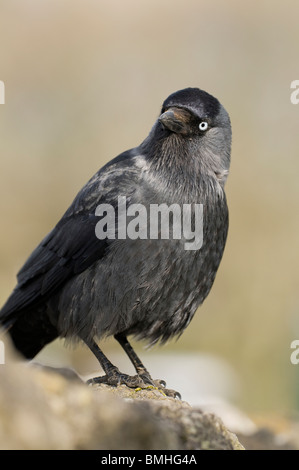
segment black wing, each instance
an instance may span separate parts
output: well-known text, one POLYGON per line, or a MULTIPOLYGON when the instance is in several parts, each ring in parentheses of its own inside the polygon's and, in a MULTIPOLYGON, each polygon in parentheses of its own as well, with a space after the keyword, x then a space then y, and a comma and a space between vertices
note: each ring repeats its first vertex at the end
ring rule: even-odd
POLYGON ((8 325, 10 320, 16 317, 19 312, 28 310, 48 298, 71 277, 85 270, 96 261, 102 258, 109 248, 110 240, 99 240, 95 233, 95 227, 100 218, 95 215, 95 208, 101 203, 109 203, 116 207, 118 195, 128 195, 128 200, 137 187, 140 176, 140 168, 135 166, 135 157, 139 158, 135 149, 124 153, 110 162, 97 173, 82 189, 55 228, 47 235, 33 252, 17 275, 18 284, 0 312, 0 319, 1 323, 8 325))

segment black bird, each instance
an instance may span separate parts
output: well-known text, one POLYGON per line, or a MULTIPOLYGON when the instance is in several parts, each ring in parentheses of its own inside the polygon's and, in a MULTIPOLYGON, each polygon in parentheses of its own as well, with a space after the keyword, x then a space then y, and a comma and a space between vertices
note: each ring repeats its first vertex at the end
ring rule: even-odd
MULTIPOLYGON (((128 334, 152 343, 163 342, 182 333, 211 289, 225 246, 228 227, 228 211, 224 188, 229 169, 231 144, 231 127, 228 113, 215 97, 197 88, 186 88, 172 94, 164 101, 161 112, 148 136, 139 146, 119 155, 98 171, 81 190, 54 229, 47 235, 33 252, 18 274, 16 287, 0 312, 0 323, 9 333, 16 348, 27 358, 32 358, 48 343, 58 337, 83 340, 98 359, 105 373, 104 377, 96 377, 93 381, 116 385, 123 383, 131 387, 156 385, 127 340, 128 334), (142 206, 146 209, 147 223, 150 206, 165 204, 169 209, 169 226, 173 231, 177 220, 172 204, 180 208, 191 206, 190 230, 197 231, 195 206, 202 203, 202 243, 198 249, 186 248, 188 238, 184 232, 181 238, 173 234, 167 238, 161 234, 165 220, 159 220, 158 236, 152 237, 148 225, 144 233, 139 222, 139 236, 120 236, 120 199, 127 210, 142 206), (136 369, 137 375, 132 377, 122 373, 111 363, 98 346, 96 340, 112 334, 126 352, 136 369), (107 205, 115 211, 115 234, 109 235, 107 205), (97 235, 97 223, 102 220, 103 236, 97 235), (98 206, 107 209, 99 214, 98 206)), ((133 214, 128 212, 127 228, 133 214)))

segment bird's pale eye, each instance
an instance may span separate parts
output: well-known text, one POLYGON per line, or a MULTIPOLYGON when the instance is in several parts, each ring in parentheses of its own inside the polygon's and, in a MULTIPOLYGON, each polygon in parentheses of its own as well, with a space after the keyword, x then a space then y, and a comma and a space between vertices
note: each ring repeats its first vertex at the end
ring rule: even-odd
POLYGON ((199 126, 199 130, 202 131, 206 131, 208 128, 209 127, 208 122, 204 121, 200 122, 199 126))

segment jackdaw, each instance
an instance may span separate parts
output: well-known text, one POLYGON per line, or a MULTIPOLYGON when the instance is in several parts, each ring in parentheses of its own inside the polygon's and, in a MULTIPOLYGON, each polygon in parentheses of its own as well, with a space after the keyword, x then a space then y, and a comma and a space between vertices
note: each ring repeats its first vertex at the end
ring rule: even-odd
POLYGON ((0 312, 0 323, 9 333, 16 348, 27 358, 32 358, 48 343, 58 337, 82 340, 98 359, 106 374, 91 381, 113 385, 124 384, 131 387, 165 386, 165 382, 153 380, 128 341, 127 336, 132 335, 150 343, 163 342, 182 333, 210 291, 225 247, 228 228, 228 211, 224 189, 229 169, 231 144, 231 127, 228 113, 216 98, 199 88, 186 88, 172 94, 164 101, 161 112, 147 137, 140 145, 117 156, 98 171, 81 190, 56 226, 35 249, 17 275, 17 285, 0 312), (102 352, 96 341, 111 335, 120 343, 133 364, 137 374, 133 376, 121 373, 102 352), (194 247, 190 240, 190 233, 195 238, 200 232, 199 243, 194 247), (153 206, 160 220, 151 220, 153 206), (169 237, 165 235, 165 223, 169 230, 169 237), (184 221, 190 225, 185 231, 184 221))

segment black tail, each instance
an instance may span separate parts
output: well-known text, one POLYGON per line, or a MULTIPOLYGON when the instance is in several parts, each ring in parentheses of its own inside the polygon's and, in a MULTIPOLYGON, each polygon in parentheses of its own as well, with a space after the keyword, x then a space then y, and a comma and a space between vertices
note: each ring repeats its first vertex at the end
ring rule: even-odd
POLYGON ((15 316, 12 314, 7 318, 1 318, 1 311, 0 314, 0 322, 5 330, 9 333, 16 349, 24 356, 28 359, 32 359, 44 346, 58 337, 57 329, 52 325, 45 311, 40 307, 38 307, 34 310, 23 312, 18 312, 15 316))

